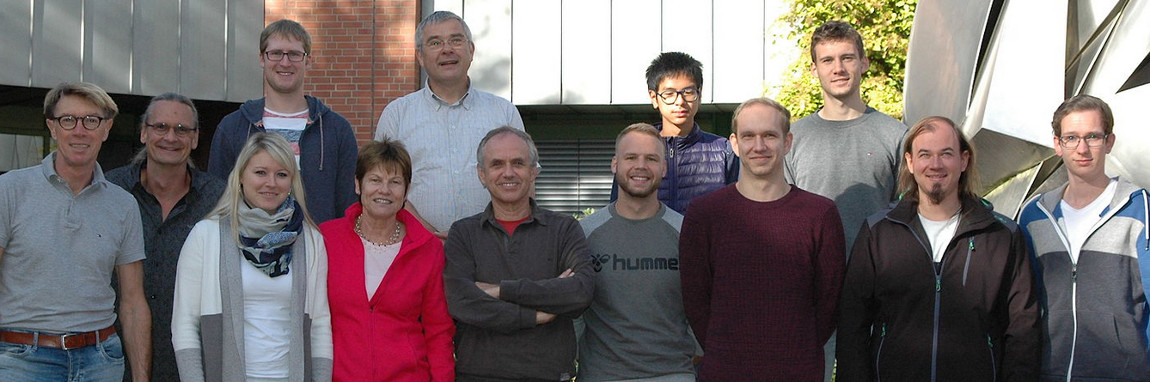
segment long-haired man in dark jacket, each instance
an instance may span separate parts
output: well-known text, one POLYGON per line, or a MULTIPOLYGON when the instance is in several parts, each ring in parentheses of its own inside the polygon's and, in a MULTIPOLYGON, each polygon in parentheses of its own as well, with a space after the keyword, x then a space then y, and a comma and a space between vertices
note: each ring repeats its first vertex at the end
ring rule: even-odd
POLYGON ((976 195, 975 150, 950 119, 929 116, 912 127, 905 138, 898 186, 904 197, 892 208, 872 215, 861 228, 849 261, 840 303, 837 380, 841 382, 860 381, 1031 381, 1037 378, 1040 344, 1037 294, 1023 234, 1013 221, 995 212, 976 195))

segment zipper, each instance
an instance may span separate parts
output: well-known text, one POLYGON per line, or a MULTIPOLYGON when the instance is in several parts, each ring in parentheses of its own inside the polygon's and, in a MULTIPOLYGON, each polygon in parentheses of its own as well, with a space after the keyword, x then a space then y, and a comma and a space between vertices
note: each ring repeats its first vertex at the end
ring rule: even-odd
POLYGON ((1068 364, 1066 378, 1067 382, 1071 381, 1074 362, 1074 358, 1076 346, 1078 325, 1077 320, 1077 298, 1076 294, 1077 274, 1077 265, 1075 262, 1072 266, 1072 273, 1071 294, 1073 327, 1071 347, 1070 350, 1070 358, 1068 364))
POLYGON ((994 349, 994 345, 991 336, 987 333, 987 342, 990 355, 990 361, 992 372, 992 381, 997 381, 997 368, 994 349))
POLYGON ((876 353, 874 362, 875 378, 876 382, 881 381, 881 377, 879 365, 880 364, 882 349, 885 342, 885 338, 887 333, 887 327, 885 322, 881 325, 880 340, 876 353))

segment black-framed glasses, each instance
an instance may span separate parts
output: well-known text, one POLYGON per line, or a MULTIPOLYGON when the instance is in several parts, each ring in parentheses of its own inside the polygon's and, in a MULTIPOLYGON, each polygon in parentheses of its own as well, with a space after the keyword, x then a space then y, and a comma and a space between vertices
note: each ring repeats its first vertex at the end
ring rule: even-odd
POLYGON ((682 97, 683 100, 687 102, 693 102, 698 100, 701 91, 693 87, 688 87, 678 91, 669 89, 657 93, 665 104, 673 104, 678 97, 682 97))
POLYGON ((445 48, 445 46, 450 46, 454 49, 461 49, 468 41, 467 39, 460 37, 454 37, 445 41, 440 39, 433 39, 423 44, 429 51, 437 51, 441 50, 445 48))
POLYGON ((64 115, 53 118, 47 118, 50 120, 54 120, 63 130, 72 130, 79 124, 83 125, 86 130, 96 130, 106 118, 94 115, 80 116, 64 115))
POLYGON ((1105 141, 1109 134, 1098 135, 1093 133, 1090 133, 1083 137, 1075 136, 1059 136, 1058 139, 1063 149, 1077 149, 1082 141, 1086 142, 1087 147, 1100 147, 1105 141))
POLYGON ((198 131, 198 127, 192 127, 181 124, 170 125, 166 123, 162 123, 153 124, 145 123, 145 126, 151 129, 156 133, 160 135, 167 135, 169 131, 173 131, 174 130, 177 136, 184 137, 190 136, 194 134, 198 131))
POLYGON ((296 51, 281 51, 277 50, 275 51, 265 51, 264 55, 267 60, 272 61, 279 62, 286 56, 290 62, 302 62, 309 54, 304 52, 296 51))

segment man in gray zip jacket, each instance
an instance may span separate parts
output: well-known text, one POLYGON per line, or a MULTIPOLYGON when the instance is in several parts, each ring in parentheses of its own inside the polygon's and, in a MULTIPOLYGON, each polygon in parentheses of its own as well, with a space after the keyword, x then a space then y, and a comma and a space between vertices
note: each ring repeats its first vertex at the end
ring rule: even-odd
POLYGON ((1043 332, 1041 380, 1058 381, 1087 380, 1125 381, 1150 381, 1150 365, 1146 285, 1150 280, 1150 209, 1147 204, 1147 191, 1123 179, 1107 177, 1104 160, 1116 142, 1112 112, 1106 102, 1088 95, 1079 95, 1066 100, 1055 111, 1052 123, 1054 148, 1066 169, 1069 181, 1055 190, 1034 197, 1022 210, 1019 221, 1026 235, 1042 290, 1043 332))

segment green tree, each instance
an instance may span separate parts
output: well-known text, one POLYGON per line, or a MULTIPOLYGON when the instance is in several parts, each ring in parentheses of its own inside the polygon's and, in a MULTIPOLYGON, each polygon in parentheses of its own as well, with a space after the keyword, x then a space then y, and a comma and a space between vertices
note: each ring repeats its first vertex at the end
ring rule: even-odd
POLYGON ((783 84, 772 91, 783 105, 787 106, 793 116, 802 117, 817 111, 822 105, 821 90, 818 81, 810 72, 810 39, 813 32, 822 23, 832 20, 843 20, 854 26, 862 36, 870 63, 870 67, 861 84, 861 96, 870 106, 897 119, 901 119, 903 115, 903 87, 908 44, 917 0, 787 0, 792 9, 781 20, 793 29, 787 39, 799 42, 802 53, 785 74, 783 84))

